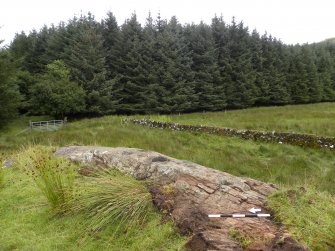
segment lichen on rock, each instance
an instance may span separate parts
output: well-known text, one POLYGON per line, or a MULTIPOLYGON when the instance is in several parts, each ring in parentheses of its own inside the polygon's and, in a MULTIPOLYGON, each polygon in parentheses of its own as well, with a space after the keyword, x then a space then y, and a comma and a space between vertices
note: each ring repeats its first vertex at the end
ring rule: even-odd
POLYGON ((307 249, 289 238, 283 238, 283 229, 268 218, 208 218, 208 214, 222 214, 245 213, 252 207, 261 207, 264 213, 268 212, 264 204, 266 197, 277 189, 274 185, 247 178, 236 177, 230 174, 206 167, 187 161, 175 159, 156 152, 132 148, 117 148, 86 146, 61 147, 54 153, 58 156, 62 156, 87 165, 95 165, 113 168, 141 180, 151 180, 149 190, 152 196, 154 204, 168 217, 172 218, 182 234, 191 236, 185 246, 192 250, 285 250, 289 247, 293 250, 305 250, 307 249), (276 240, 286 240, 290 241, 279 246, 276 240), (239 243, 240 235, 248 241, 243 244, 239 243), (232 237, 232 231, 242 234, 232 237))

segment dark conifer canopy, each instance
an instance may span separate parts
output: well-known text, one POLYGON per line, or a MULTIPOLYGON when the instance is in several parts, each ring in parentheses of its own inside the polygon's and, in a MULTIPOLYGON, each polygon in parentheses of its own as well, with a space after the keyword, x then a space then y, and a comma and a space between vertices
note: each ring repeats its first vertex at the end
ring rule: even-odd
POLYGON ((69 79, 62 82, 61 89, 66 90, 78 85, 80 98, 84 103, 80 109, 70 109, 66 111, 53 111, 57 114, 69 113, 73 115, 81 113, 98 115, 115 113, 122 114, 147 113, 172 113, 202 111, 216 111, 226 109, 265 105, 278 105, 330 101, 335 101, 335 44, 329 41, 317 44, 287 45, 268 34, 259 34, 256 30, 250 31, 244 24, 233 19, 229 24, 225 23, 222 17, 215 16, 210 24, 181 24, 176 16, 166 20, 158 14, 155 18, 149 13, 146 23, 142 26, 134 14, 122 24, 118 24, 113 13, 109 12, 100 23, 89 13, 78 18, 74 18, 67 23, 61 22, 58 26, 44 27, 39 31, 17 34, 11 45, 2 51, 10 62, 12 78, 7 77, 8 87, 20 91, 22 99, 20 107, 21 111, 35 113, 48 113, 49 109, 34 109, 37 103, 40 108, 47 105, 48 101, 56 91, 55 81, 45 79, 49 75, 47 66, 59 59, 69 71, 69 79), (35 96, 34 91, 41 83, 52 92, 43 99, 35 96))

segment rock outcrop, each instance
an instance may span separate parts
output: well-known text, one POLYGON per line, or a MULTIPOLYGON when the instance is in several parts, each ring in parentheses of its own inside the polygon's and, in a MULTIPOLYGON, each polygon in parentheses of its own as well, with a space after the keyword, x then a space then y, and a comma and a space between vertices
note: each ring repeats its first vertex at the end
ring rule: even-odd
POLYGON ((262 213, 268 213, 264 206, 265 197, 276 190, 276 186, 248 178, 241 178, 216 170, 183 160, 178 160, 155 152, 132 148, 119 148, 80 146, 72 146, 59 148, 55 154, 88 165, 95 165, 116 168, 122 172, 141 180, 149 179, 153 181, 149 189, 153 197, 154 204, 167 216, 172 218, 177 225, 181 233, 191 237, 185 246, 193 250, 306 250, 296 242, 276 224, 269 218, 208 218, 208 214, 222 214, 245 213, 252 207, 262 208, 262 213))

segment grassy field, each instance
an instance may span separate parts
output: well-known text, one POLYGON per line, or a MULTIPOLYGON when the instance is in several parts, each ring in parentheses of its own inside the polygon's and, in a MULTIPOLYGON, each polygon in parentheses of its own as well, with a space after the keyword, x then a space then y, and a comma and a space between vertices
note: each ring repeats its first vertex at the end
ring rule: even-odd
POLYGON ((258 143, 235 138, 218 137, 214 135, 194 134, 187 132, 165 131, 157 129, 151 129, 129 124, 122 124, 121 117, 113 116, 102 117, 104 118, 86 119, 69 124, 66 128, 53 132, 27 132, 13 137, 17 132, 13 131, 8 135, 3 135, 0 139, 0 144, 5 145, 7 150, 14 150, 25 144, 30 143, 55 146, 74 145, 90 145, 113 146, 136 147, 160 152, 179 159, 186 159, 210 167, 236 175, 250 177, 264 181, 288 186, 309 184, 323 190, 335 193, 335 188, 333 182, 335 178, 335 173, 333 160, 334 156, 330 151, 317 151, 310 149, 302 149, 295 146, 258 143))
POLYGON ((142 227, 133 229, 126 233, 119 233, 116 237, 114 234, 117 226, 112 225, 96 233, 92 236, 87 234, 87 221, 83 214, 65 215, 58 215, 53 213, 45 197, 30 177, 16 167, 15 168, 2 170, 4 177, 4 182, 0 190, 0 251, 21 250, 37 250, 41 251, 52 250, 122 250, 135 250, 139 251, 146 250, 182 250, 186 239, 178 234, 172 222, 161 224, 161 215, 157 212, 152 212, 148 217, 148 222, 142 227), (111 236, 115 236, 112 240, 111 236))
POLYGON ((322 136, 330 136, 335 137, 335 103, 321 103, 319 104, 297 105, 292 105, 276 107, 264 107, 238 110, 234 110, 223 112, 215 112, 197 113, 177 115, 167 116, 169 115, 159 116, 147 116, 151 119, 167 122, 177 122, 183 124, 219 126, 220 127, 227 127, 239 129, 251 129, 255 130, 293 132, 300 133, 314 134, 322 136))
MULTIPOLYGON (((102 118, 86 119, 71 123, 66 127, 58 131, 52 132, 24 132, 18 135, 16 134, 23 130, 25 123, 31 118, 21 118, 14 122, 0 135, 0 150, 7 155, 18 151, 23 144, 38 144, 52 146, 79 145, 90 145, 135 147, 160 152, 176 158, 189 160, 209 167, 228 172, 235 175, 249 177, 276 184, 281 188, 280 192, 269 200, 269 205, 277 214, 281 222, 289 208, 291 213, 286 217, 286 224, 296 238, 316 250, 331 250, 329 237, 334 233, 335 209, 334 197, 335 193, 335 177, 334 154, 329 151, 306 149, 287 145, 269 144, 242 140, 238 138, 229 138, 212 135, 173 131, 147 128, 130 124, 123 124, 122 117, 114 116, 107 116, 102 118), (306 194, 298 193, 296 198, 299 203, 304 205, 304 210, 300 210, 298 206, 291 202, 291 198, 286 190, 299 190, 302 186, 306 190, 306 194), (307 196, 328 206, 326 210, 312 205, 304 198, 307 196), (313 231, 318 226, 318 235, 313 239, 313 231), (326 222, 320 223, 320 215, 325 215, 326 222)), ((72 250, 85 250, 76 247, 73 241, 78 235, 76 224, 80 224, 80 219, 70 217, 60 218, 52 218, 48 213, 48 207, 44 204, 42 196, 32 184, 28 177, 14 169, 5 171, 4 178, 5 186, 1 191, 0 213, 5 216, 0 219, 0 250, 15 250, 15 243, 19 243, 17 250, 27 250, 32 243, 40 243, 41 247, 35 250, 47 250, 41 245, 50 245, 50 250, 62 250, 68 248, 72 250), (22 233, 27 233, 29 237, 25 238, 22 233)), ((155 247, 168 247, 172 250, 177 250, 185 240, 174 233, 172 225, 159 225, 159 215, 155 215, 144 231, 135 233, 131 239, 126 241, 124 250, 136 250, 135 245, 146 245, 141 250, 169 250, 168 248, 159 249, 155 247), (144 236, 151 236, 157 227, 162 228, 161 235, 153 238, 144 243, 140 243, 144 236)), ((101 240, 94 240, 86 250, 99 250, 107 245, 105 241, 109 233, 107 229, 101 235, 101 240)), ((181 115, 181 119, 194 116, 194 124, 196 115, 181 115)), ((110 250, 117 250, 115 245, 122 245, 117 241, 110 250)), ((242 113, 248 110, 230 112, 242 113)), ((313 132, 318 131, 309 125, 313 132)), ((320 104, 325 107, 332 104, 320 104)), ((258 109, 251 109, 252 114, 258 109)), ((261 108, 266 110, 276 108, 261 108)), ((200 118, 198 124, 204 121, 200 118)))

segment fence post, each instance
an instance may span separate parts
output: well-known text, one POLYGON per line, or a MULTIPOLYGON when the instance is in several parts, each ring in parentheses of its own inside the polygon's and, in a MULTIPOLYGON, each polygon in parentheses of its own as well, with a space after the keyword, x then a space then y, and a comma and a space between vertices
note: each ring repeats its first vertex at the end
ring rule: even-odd
POLYGON ((29 124, 30 130, 32 130, 32 123, 30 119, 29 124))

